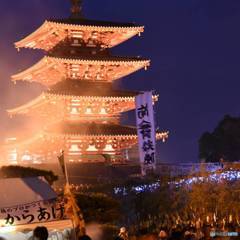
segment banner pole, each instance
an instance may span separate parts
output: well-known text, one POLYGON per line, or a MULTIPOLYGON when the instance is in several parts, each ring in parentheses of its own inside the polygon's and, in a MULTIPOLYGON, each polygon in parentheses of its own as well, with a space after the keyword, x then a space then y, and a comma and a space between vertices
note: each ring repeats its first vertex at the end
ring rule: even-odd
POLYGON ((62 152, 64 160, 64 164, 66 179, 66 184, 69 185, 69 178, 68 174, 67 165, 65 159, 65 153, 63 150, 62 152))

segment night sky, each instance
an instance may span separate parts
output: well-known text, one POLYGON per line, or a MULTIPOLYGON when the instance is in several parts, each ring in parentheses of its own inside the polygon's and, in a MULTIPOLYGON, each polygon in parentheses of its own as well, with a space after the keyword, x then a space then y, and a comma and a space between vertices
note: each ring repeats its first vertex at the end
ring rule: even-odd
MULTIPOLYGON (((84 14, 87 18, 94 19, 124 22, 133 22, 145 25, 145 32, 140 38, 136 37, 118 47, 114 48, 113 52, 119 55, 142 56, 151 59, 151 66, 148 71, 142 70, 117 82, 119 86, 130 89, 147 90, 155 90, 160 96, 156 109, 157 126, 161 129, 170 131, 170 138, 166 143, 160 145, 159 160, 163 162, 198 162, 198 139, 204 131, 212 131, 222 117, 227 113, 238 117, 240 108, 240 33, 239 29, 240 21, 240 0, 120 0, 84 0, 84 14)), ((18 41, 41 25, 45 19, 54 17, 58 18, 69 17, 69 0, 1 0, 0 9, 0 89, 1 93, 0 98, 1 136, 2 140, 6 134, 19 121, 9 122, 4 109, 14 107, 26 102, 39 94, 43 88, 36 84, 20 83, 13 85, 10 81, 10 75, 29 67, 41 57, 38 50, 21 50, 19 54, 14 47, 13 42, 18 41)))

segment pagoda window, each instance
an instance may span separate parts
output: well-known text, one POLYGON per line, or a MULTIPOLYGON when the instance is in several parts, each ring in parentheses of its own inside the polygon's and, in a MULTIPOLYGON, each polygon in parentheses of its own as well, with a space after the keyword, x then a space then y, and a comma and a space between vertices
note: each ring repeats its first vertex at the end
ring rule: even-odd
POLYGON ((73 72, 72 74, 72 78, 76 78, 77 76, 77 74, 73 72))
POLYGON ((85 150, 90 152, 94 152, 98 151, 96 147, 94 146, 96 145, 89 145, 89 147, 85 150))
POLYGON ((101 108, 100 113, 100 114, 105 115, 103 114, 107 114, 106 109, 105 108, 101 108))
POLYGON ((103 151, 115 151, 112 146, 111 144, 106 144, 105 149, 104 147, 103 151))
POLYGON ((71 45, 74 46, 81 46, 81 42, 80 39, 73 39, 73 41, 71 45))
POLYGON ((92 114, 92 110, 89 106, 88 109, 87 107, 85 113, 88 114, 92 114))
POLYGON ((17 150, 18 149, 14 149, 10 151, 8 155, 8 160, 11 162, 16 162, 17 160, 17 155, 18 157, 17 150))
POLYGON ((87 45, 87 46, 92 47, 96 46, 95 41, 93 39, 89 39, 89 41, 87 45))
POLYGON ((97 81, 98 80, 102 80, 104 77, 105 76, 101 73, 97 73, 96 76, 97 81))
POLYGON ((71 67, 72 71, 77 72, 79 71, 79 64, 72 64, 71 67))
POLYGON ((72 31, 72 38, 77 39, 75 38, 82 39, 83 39, 83 31, 72 31))
POLYGON ((32 159, 31 155, 29 153, 25 153, 22 157, 21 160, 24 161, 31 161, 32 159))
POLYGON ((86 71, 84 74, 84 79, 85 79, 89 80, 90 78, 89 71, 86 71))
POLYGON ((75 107, 72 107, 71 110, 70 114, 76 115, 79 114, 79 109, 75 107))
POLYGON ((79 152, 81 150, 77 144, 72 144, 70 148, 69 147, 69 151, 74 152, 79 152))
POLYGON ((79 75, 79 65, 74 65, 73 67, 72 65, 71 72, 71 77, 73 78, 77 78, 79 75))
POLYGON ((98 36, 98 32, 92 32, 92 39, 93 39, 97 40, 98 36))

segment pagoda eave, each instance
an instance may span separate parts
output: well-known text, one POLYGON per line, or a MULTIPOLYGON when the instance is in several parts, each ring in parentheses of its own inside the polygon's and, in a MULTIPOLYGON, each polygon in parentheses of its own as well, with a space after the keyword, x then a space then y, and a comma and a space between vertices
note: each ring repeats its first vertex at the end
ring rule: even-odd
MULTIPOLYGON (((49 133, 45 131, 39 133, 28 139, 23 140, 19 140, 13 143, 11 143, 5 144, 5 148, 9 148, 10 149, 14 147, 16 148, 20 147, 24 147, 32 145, 33 148, 38 148, 39 146, 38 144, 40 140, 44 142, 48 141, 55 145, 60 141, 70 141, 68 140, 77 141, 89 141, 95 139, 95 140, 99 139, 104 140, 113 140, 118 142, 118 141, 122 140, 131 141, 132 145, 136 145, 138 140, 138 139, 137 135, 131 134, 133 135, 89 135, 73 134, 69 134, 49 133)), ((168 140, 169 132, 158 132, 160 133, 156 133, 156 140, 161 140, 165 142, 167 138, 168 140)))
POLYGON ((8 109, 7 111, 8 115, 12 116, 18 114, 27 114, 29 112, 29 108, 30 109, 34 106, 36 108, 46 103, 45 99, 45 95, 43 94, 41 94, 41 95, 29 102, 25 104, 18 107, 12 109, 8 109))
MULTIPOLYGON (((109 106, 117 104, 120 108, 120 110, 111 114, 129 111, 135 109, 135 97, 122 97, 114 96, 116 97, 94 96, 83 96, 69 95, 57 94, 47 93, 43 93, 35 99, 25 104, 18 107, 12 109, 8 109, 7 112, 9 116, 20 115, 34 115, 38 114, 43 115, 45 114, 47 109, 50 109, 50 106, 52 106, 51 111, 59 112, 59 109, 56 109, 56 106, 61 106, 65 101, 78 100, 79 102, 79 106, 89 105, 89 103, 99 103, 104 104, 108 103, 109 106), (42 112, 43 114, 40 114, 42 112)), ((157 102, 158 98, 158 94, 153 96, 153 102, 157 102)), ((103 117, 105 116, 100 116, 103 117)))
MULTIPOLYGON (((48 136, 60 138, 76 137, 84 138, 88 139, 97 138, 102 138, 107 139, 112 138, 123 139, 127 139, 136 140, 135 144, 137 144, 138 137, 137 134, 127 135, 102 135, 96 134, 88 135, 84 135, 76 133, 63 134, 53 133, 47 133, 46 135, 48 136)), ((160 132, 156 133, 156 139, 157 141, 161 141, 165 142, 168 138, 169 137, 169 133, 168 131, 166 132, 160 132)))
POLYGON ((100 81, 110 82, 126 76, 143 68, 147 69, 150 64, 150 60, 134 59, 129 59, 115 60, 108 59, 103 60, 77 59, 71 59, 51 57, 44 57, 37 63, 31 67, 19 73, 12 76, 12 81, 22 80, 27 81, 33 82, 33 81, 41 83, 47 86, 53 85, 62 80, 70 79, 91 81, 102 82, 100 81))
POLYGON ((125 41, 134 36, 143 32, 144 30, 144 26, 100 26, 88 25, 70 24, 51 21, 45 21, 37 30, 23 39, 15 43, 16 49, 23 48, 42 49, 47 51, 51 49, 66 38, 73 38, 75 37, 80 38, 81 35, 84 42, 85 40, 84 34, 89 35, 98 33, 97 41, 102 47, 109 48, 113 47, 125 41))

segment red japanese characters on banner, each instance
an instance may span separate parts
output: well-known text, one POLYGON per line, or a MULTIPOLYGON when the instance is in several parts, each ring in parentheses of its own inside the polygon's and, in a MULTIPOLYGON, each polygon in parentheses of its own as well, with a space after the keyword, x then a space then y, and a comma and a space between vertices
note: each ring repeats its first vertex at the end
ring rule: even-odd
POLYGON ((140 160, 142 168, 142 174, 145 175, 147 170, 154 170, 156 165, 155 153, 156 143, 153 108, 152 92, 144 92, 144 93, 137 96, 135 101, 136 105, 136 118, 138 137, 139 148, 139 152, 140 160))

